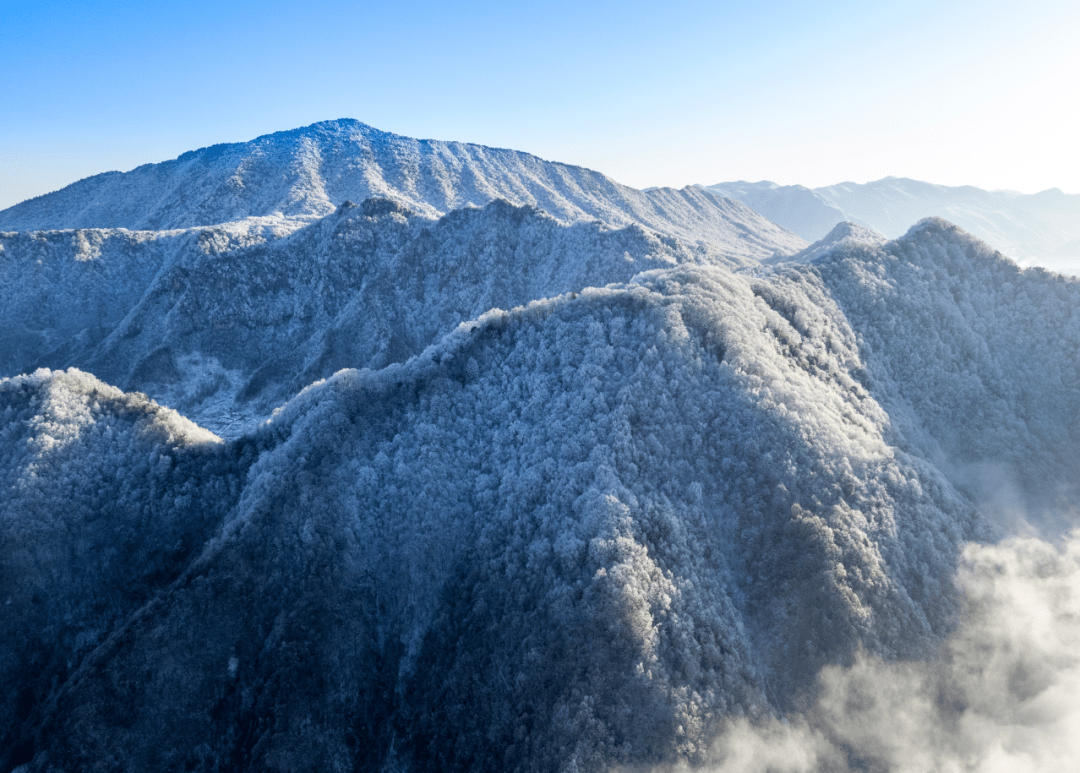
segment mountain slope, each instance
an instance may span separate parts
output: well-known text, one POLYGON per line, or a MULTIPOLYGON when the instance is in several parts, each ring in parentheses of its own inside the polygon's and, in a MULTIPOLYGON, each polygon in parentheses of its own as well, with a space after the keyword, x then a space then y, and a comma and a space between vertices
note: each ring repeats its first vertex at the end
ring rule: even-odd
MULTIPOLYGON (((787 322, 758 296, 763 286, 711 268, 664 270, 641 286, 587 293, 484 317, 413 361, 375 373, 346 371, 300 395, 259 434, 224 452, 224 471, 160 482, 164 501, 243 474, 244 444, 257 452, 237 504, 219 515, 219 533, 181 574, 171 573, 151 603, 135 612, 107 574, 87 577, 113 626, 63 614, 86 591, 36 576, 45 608, 20 593, 6 619, 28 628, 39 618, 77 643, 54 665, 55 691, 42 678, 27 688, 41 699, 40 721, 26 728, 42 770, 109 753, 122 769, 230 758, 241 768, 557 769, 693 759, 721 717, 790 701, 822 663, 851 657, 859 647, 918 656, 946 631, 957 602, 949 577, 961 540, 979 534, 975 514, 932 468, 884 443, 885 416, 851 378, 859 367, 853 339, 833 309, 805 307, 822 327, 817 345, 836 354, 814 364, 788 356, 787 322), (142 662, 147 677, 126 678, 142 662)), ((76 503, 45 531, 25 518, 4 518, 9 539, 30 549, 17 577, 91 524, 138 521, 141 498, 101 499, 102 475, 121 474, 148 454, 117 421, 114 449, 80 465, 79 450, 47 442, 33 410, 12 414, 4 404, 10 448, 28 448, 5 468, 14 483, 35 474, 76 503)), ((112 409, 91 379, 43 374, 4 382, 8 402, 62 399, 75 416, 112 409)), ((6 504, 8 514, 37 511, 44 489, 15 486, 23 494, 6 504)), ((169 470, 186 450, 161 448, 150 461, 169 470)), ((49 437, 74 435, 95 446, 58 417, 49 437)))
POLYGON ((54 364, 87 352, 109 334, 137 304, 160 272, 181 261, 272 241, 294 230, 295 226, 272 220, 254 219, 208 229, 155 232, 129 232, 123 229, 91 229, 54 232, 0 233, 0 364, 0 374, 11 375, 25 371, 43 357, 51 356, 54 364))
POLYGON ((250 142, 215 146, 187 153, 172 161, 145 165, 129 172, 97 175, 0 212, 0 229, 24 231, 81 228, 173 229, 212 225, 254 217, 316 218, 330 214, 348 199, 359 203, 371 197, 390 198, 424 215, 435 217, 466 206, 481 206, 500 198, 521 205, 535 206, 566 222, 599 220, 616 227, 636 223, 691 242, 704 241, 757 258, 796 251, 805 246, 800 239, 737 202, 722 200, 697 187, 640 191, 618 184, 598 172, 543 160, 525 153, 462 143, 412 139, 382 132, 353 120, 338 120, 260 137, 250 142))
POLYGON ((805 249, 791 256, 779 257, 770 261, 771 264, 799 263, 812 262, 829 254, 863 244, 873 247, 882 245, 889 240, 877 232, 850 222, 842 222, 831 229, 828 234, 805 249))
POLYGON ((972 186, 948 187, 899 178, 886 178, 864 185, 845 183, 818 189, 818 193, 855 218, 860 219, 891 238, 900 236, 915 222, 929 216, 941 217, 956 224, 1005 253, 1016 258, 1035 257, 1052 254, 1068 241, 1080 238, 1080 196, 1067 196, 1059 191, 1046 191, 1039 194, 1025 195, 1002 191, 985 191, 972 186))
POLYGON ((817 273, 863 342, 869 372, 878 374, 880 388, 874 390, 899 428, 916 416, 922 429, 908 434, 932 437, 921 450, 983 506, 1013 519, 1024 518, 1060 529, 1074 521, 1080 489, 1080 307, 1080 281, 1058 277, 1039 269, 1022 269, 947 221, 931 218, 916 225, 903 238, 884 244, 849 242, 807 267, 795 269, 817 273))
MULTIPOLYGON (((975 541, 988 578, 1011 552, 991 544, 1010 533, 1066 534, 1080 515, 1080 283, 1017 265, 948 222, 925 219, 897 240, 845 221, 809 247, 735 203, 698 190, 634 192, 594 173, 478 146, 410 140, 341 121, 200 151, 121 175, 98 176, 0 214, 9 228, 96 223, 115 227, 0 232, 0 378, 0 451, 0 771, 132 770, 591 771, 712 764, 711 749, 733 723, 788 722, 853 672, 854 688, 835 704, 841 717, 869 703, 897 682, 858 683, 869 661, 889 675, 926 670, 916 696, 958 727, 972 724, 964 691, 936 685, 937 654, 956 655, 954 632, 993 626, 993 587, 974 588, 956 573, 975 541)), ((995 727, 1031 714, 1069 689, 1034 651, 1020 648, 990 669, 995 727)), ((830 770, 880 769, 881 749, 833 731, 830 770)), ((739 184, 780 206, 788 194, 824 223, 837 208, 815 191, 739 184)), ((1048 548, 1021 562, 1041 579, 1080 570, 1048 548)), ((962 638, 976 655, 951 662, 953 681, 992 651, 962 638)), ((1048 582, 1047 605, 1059 604, 1068 586, 1048 582)), ((1068 201, 1048 195, 1046 207, 1068 212, 1068 201)))

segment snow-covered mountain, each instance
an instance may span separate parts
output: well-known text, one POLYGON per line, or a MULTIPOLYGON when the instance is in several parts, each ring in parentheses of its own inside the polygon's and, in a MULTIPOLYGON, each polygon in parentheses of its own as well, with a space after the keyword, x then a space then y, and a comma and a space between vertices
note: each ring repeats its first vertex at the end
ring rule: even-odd
POLYGON ((849 222, 842 222, 833 227, 823 238, 812 244, 805 249, 791 256, 783 256, 772 259, 766 262, 773 265, 789 263, 811 262, 822 256, 836 252, 844 248, 854 248, 861 245, 872 247, 884 245, 889 240, 877 231, 849 222))
POLYGON ((947 221, 930 219, 917 224, 901 239, 883 244, 852 239, 817 257, 811 265, 791 269, 819 276, 868 351, 868 370, 882 374, 876 394, 888 411, 896 428, 911 436, 930 436, 920 450, 981 505, 1010 510, 1010 515, 1036 522, 1065 518, 1055 526, 1074 524, 1080 493, 1080 408, 1071 397, 1080 386, 1080 330, 1077 313, 1080 283, 1036 268, 1024 270, 947 221), (916 422, 921 430, 904 429, 916 422))
POLYGON ((643 271, 683 264, 750 267, 758 262, 701 245, 691 246, 632 225, 616 231, 595 221, 568 226, 535 209, 494 202, 481 209, 460 209, 435 222, 386 199, 369 199, 359 206, 346 202, 335 212, 276 240, 246 221, 222 227, 159 232, 131 232, 121 229, 0 234, 0 375, 14 375, 41 367, 79 367, 126 389, 142 391, 218 431, 237 432, 246 420, 260 420, 307 385, 345 367, 379 368, 419 353, 436 338, 492 308, 510 309, 536 300, 629 279, 643 271))
MULTIPOLYGON (((649 270, 625 269, 622 282, 477 315, 409 359, 377 369, 346 369, 302 391, 260 428, 224 442, 172 412, 79 371, 45 371, 0 381, 0 565, 3 581, 0 729, 4 763, 61 771, 105 759, 116 769, 608 770, 614 766, 707 761, 711 742, 728 718, 788 714, 801 705, 820 668, 853 663, 861 651, 887 659, 930 658, 954 628, 964 600, 954 577, 965 541, 991 541, 1009 528, 995 511, 1005 481, 1026 515, 1074 512, 1080 460, 1080 283, 1016 265, 946 222, 928 221, 886 244, 852 228, 775 270, 740 270, 640 231, 561 225, 531 210, 499 204, 431 222, 386 201, 336 213, 278 243, 226 251, 228 269, 199 279, 243 297, 265 275, 265 306, 293 270, 327 286, 343 265, 332 235, 382 242, 406 277, 409 256, 430 267, 444 254, 484 274, 500 265, 479 244, 529 244, 564 240, 569 254, 600 256, 591 267, 539 261, 545 272, 569 271, 576 284, 617 269, 627 255, 649 270), (269 266, 290 252, 323 258, 274 275, 269 266)), ((409 280, 354 313, 374 318, 423 301, 409 280)), ((137 340, 151 320, 183 313, 180 300, 165 303, 123 340, 137 340)), ((429 293, 447 270, 415 272, 429 293)), ((1046 690, 1018 676, 1015 690, 1046 690)))
POLYGON ((1068 195, 1056 188, 1029 195, 1008 191, 987 191, 970 186, 949 187, 900 178, 889 177, 866 184, 845 183, 813 189, 797 186, 779 186, 770 182, 734 182, 711 185, 706 188, 720 196, 736 199, 811 242, 820 239, 837 223, 850 221, 872 228, 891 238, 899 237, 914 223, 924 218, 934 216, 949 220, 1006 254, 1017 259, 1080 259, 1080 195, 1068 195))
POLYGON ((338 120, 268 135, 243 143, 218 145, 186 153, 173 161, 145 165, 131 171, 100 174, 0 212, 0 230, 23 231, 71 229, 105 229, 154 230, 191 228, 259 217, 308 220, 328 215, 347 200, 361 202, 372 197, 389 198, 432 218, 466 206, 482 206, 496 199, 538 208, 566 222, 599 220, 615 227, 637 224, 692 242, 704 241, 758 258, 804 248, 802 240, 735 201, 721 199, 696 186, 638 191, 588 169, 544 161, 527 153, 456 142, 418 140, 383 132, 354 120, 338 120))
MULTIPOLYGON (((342 120, 184 155, 175 161, 89 179, 1 214, 0 279, 0 771, 132 770, 595 771, 722 764, 725 770, 770 769, 797 758, 806 770, 890 770, 904 750, 869 724, 839 728, 835 716, 931 717, 915 735, 926 769, 951 767, 924 750, 948 748, 957 769, 1023 757, 1074 721, 1075 650, 1080 549, 1068 534, 1080 517, 1080 282, 1015 263, 945 220, 925 219, 898 238, 864 218, 823 227, 844 208, 819 190, 734 183, 730 195, 758 197, 823 238, 810 245, 741 205, 699 189, 635 192, 594 173, 509 151, 401 138, 342 120), (1038 540, 994 543, 1016 533, 1065 540, 1066 550, 1038 540), (763 763, 745 750, 773 746, 763 763)), ((1067 221, 1070 199, 1046 195, 1044 205, 1067 221)))

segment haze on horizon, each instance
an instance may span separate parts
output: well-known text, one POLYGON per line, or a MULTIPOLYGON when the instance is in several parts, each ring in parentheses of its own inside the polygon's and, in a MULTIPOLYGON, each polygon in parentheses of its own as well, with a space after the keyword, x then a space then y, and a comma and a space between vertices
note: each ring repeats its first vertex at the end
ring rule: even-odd
POLYGON ((944 9, 925 0, 904 4, 833 1, 813 8, 787 1, 744 7, 734 3, 598 3, 582 7, 562 0, 530 9, 483 1, 450 8, 428 2, 412 5, 408 14, 376 4, 244 2, 225 8, 202 1, 144 6, 125 0, 84 5, 16 1, 1 4, 6 53, 0 76, 10 109, 0 124, 0 209, 93 174, 171 159, 188 150, 347 116, 398 134, 511 148, 597 170, 635 187, 766 179, 811 187, 898 175, 940 184, 1035 192, 1053 187, 1080 194, 1080 154, 1076 153, 1077 113, 1068 95, 1080 92, 1080 52, 1071 39, 1080 22, 1080 6, 1050 0, 1026 4, 958 2, 944 9))

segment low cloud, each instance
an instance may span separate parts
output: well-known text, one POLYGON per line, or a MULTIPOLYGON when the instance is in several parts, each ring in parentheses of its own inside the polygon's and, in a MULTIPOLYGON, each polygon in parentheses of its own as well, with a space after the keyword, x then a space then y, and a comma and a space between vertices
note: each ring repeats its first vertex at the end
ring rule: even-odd
POLYGON ((829 667, 820 674, 819 689, 811 708, 784 721, 734 720, 714 743, 706 770, 718 773, 810 773, 820 771, 963 772, 1073 771, 1080 756, 1080 565, 1080 533, 1075 532, 1058 545, 1032 537, 1012 538, 995 545, 968 545, 959 574, 968 604, 965 616, 936 659, 929 663, 892 662, 864 655, 851 667, 829 667))

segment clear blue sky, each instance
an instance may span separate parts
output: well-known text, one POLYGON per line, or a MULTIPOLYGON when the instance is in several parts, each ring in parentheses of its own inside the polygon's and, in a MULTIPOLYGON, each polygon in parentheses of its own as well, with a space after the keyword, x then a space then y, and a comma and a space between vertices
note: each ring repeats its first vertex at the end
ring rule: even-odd
POLYGON ((1072 2, 862 2, 553 2, 372 3, 304 2, 35 2, 0 0, 0 208, 92 174, 172 158, 187 150, 347 116, 407 136, 467 141, 528 151, 545 158, 588 166, 636 187, 764 179, 815 186, 848 180, 863 182, 892 174, 937 182, 1032 192, 1054 186, 1080 194, 1080 43, 1080 3, 1072 2))

